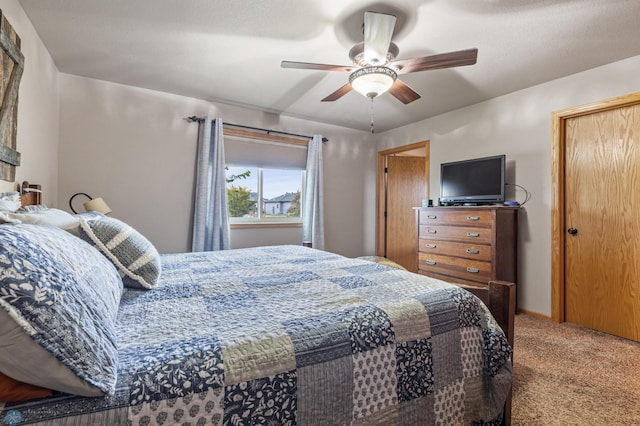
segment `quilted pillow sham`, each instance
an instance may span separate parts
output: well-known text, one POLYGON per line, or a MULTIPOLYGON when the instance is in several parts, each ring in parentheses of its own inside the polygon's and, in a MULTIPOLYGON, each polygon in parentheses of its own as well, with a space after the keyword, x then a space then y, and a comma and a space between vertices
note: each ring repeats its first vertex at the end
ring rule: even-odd
POLYGON ((161 262, 159 253, 149 240, 130 226, 120 220, 102 215, 94 215, 94 217, 80 218, 79 236, 86 241, 95 245, 117 268, 120 272, 125 286, 134 288, 151 289, 155 287, 161 272, 161 262))
POLYGON ((114 393, 117 376, 117 353, 115 323, 119 303, 123 293, 122 281, 114 267, 96 249, 80 239, 58 228, 27 224, 0 225, 0 371, 19 381, 58 391, 86 396, 110 395, 114 393))

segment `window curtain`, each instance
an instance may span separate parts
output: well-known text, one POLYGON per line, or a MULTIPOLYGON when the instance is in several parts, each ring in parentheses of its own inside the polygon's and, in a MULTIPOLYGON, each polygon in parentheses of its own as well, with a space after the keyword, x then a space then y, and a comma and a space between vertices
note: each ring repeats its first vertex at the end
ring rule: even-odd
POLYGON ((195 198, 194 209, 192 248, 192 252, 225 250, 230 248, 229 238, 230 232, 226 189, 223 123, 220 118, 213 120, 207 117, 199 125, 199 132, 196 165, 195 198))
POLYGON ((313 248, 324 250, 324 227, 323 204, 323 186, 322 135, 313 135, 308 144, 305 187, 302 212, 303 218, 302 241, 305 245, 310 243, 313 248))

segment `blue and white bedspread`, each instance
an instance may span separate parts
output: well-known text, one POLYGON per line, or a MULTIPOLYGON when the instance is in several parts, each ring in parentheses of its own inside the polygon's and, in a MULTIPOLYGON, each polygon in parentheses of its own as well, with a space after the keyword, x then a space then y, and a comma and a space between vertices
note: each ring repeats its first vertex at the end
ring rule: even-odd
POLYGON ((217 252, 162 255, 162 281, 152 290, 125 289, 117 317, 118 363, 116 393, 109 397, 78 397, 56 392, 51 398, 23 403, 0 404, 2 424, 144 425, 203 424, 232 425, 465 425, 498 423, 511 383, 510 346, 483 303, 463 289, 426 277, 374 263, 297 246, 275 246, 217 252))

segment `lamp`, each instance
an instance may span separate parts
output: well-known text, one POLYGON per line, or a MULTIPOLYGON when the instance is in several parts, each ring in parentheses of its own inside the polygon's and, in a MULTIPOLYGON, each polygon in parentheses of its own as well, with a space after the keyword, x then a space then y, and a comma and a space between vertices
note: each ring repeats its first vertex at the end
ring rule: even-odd
POLYGON ((367 67, 360 68, 350 74, 349 81, 353 89, 357 92, 372 99, 389 90, 394 83, 397 77, 397 73, 391 68, 383 66, 369 66, 367 67))
POLYGON ((77 212, 73 207, 73 201, 75 197, 81 195, 87 197, 90 201, 86 201, 83 205, 85 211, 95 211, 106 215, 112 212, 111 209, 101 197, 93 198, 85 193, 76 193, 70 198, 69 202, 69 206, 71 210, 75 215, 77 212))

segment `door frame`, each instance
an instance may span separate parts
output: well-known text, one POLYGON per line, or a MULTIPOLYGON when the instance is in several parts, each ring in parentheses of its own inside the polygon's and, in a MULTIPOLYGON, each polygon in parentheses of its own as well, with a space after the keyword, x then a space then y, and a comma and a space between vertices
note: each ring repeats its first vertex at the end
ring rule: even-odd
POLYGON ((385 256, 386 224, 384 214, 386 207, 386 177, 384 172, 386 156, 389 156, 424 148, 425 152, 425 179, 427 183, 425 197, 429 197, 430 190, 429 186, 430 162, 430 140, 423 141, 414 143, 381 151, 377 153, 377 174, 376 215, 376 255, 381 256, 385 256))
POLYGON ((566 222, 565 213, 565 171, 566 143, 565 124, 568 119, 628 106, 640 104, 640 92, 632 94, 595 102, 558 111, 552 113, 552 126, 551 169, 552 191, 551 244, 551 317, 554 322, 565 322, 565 235, 566 222))

